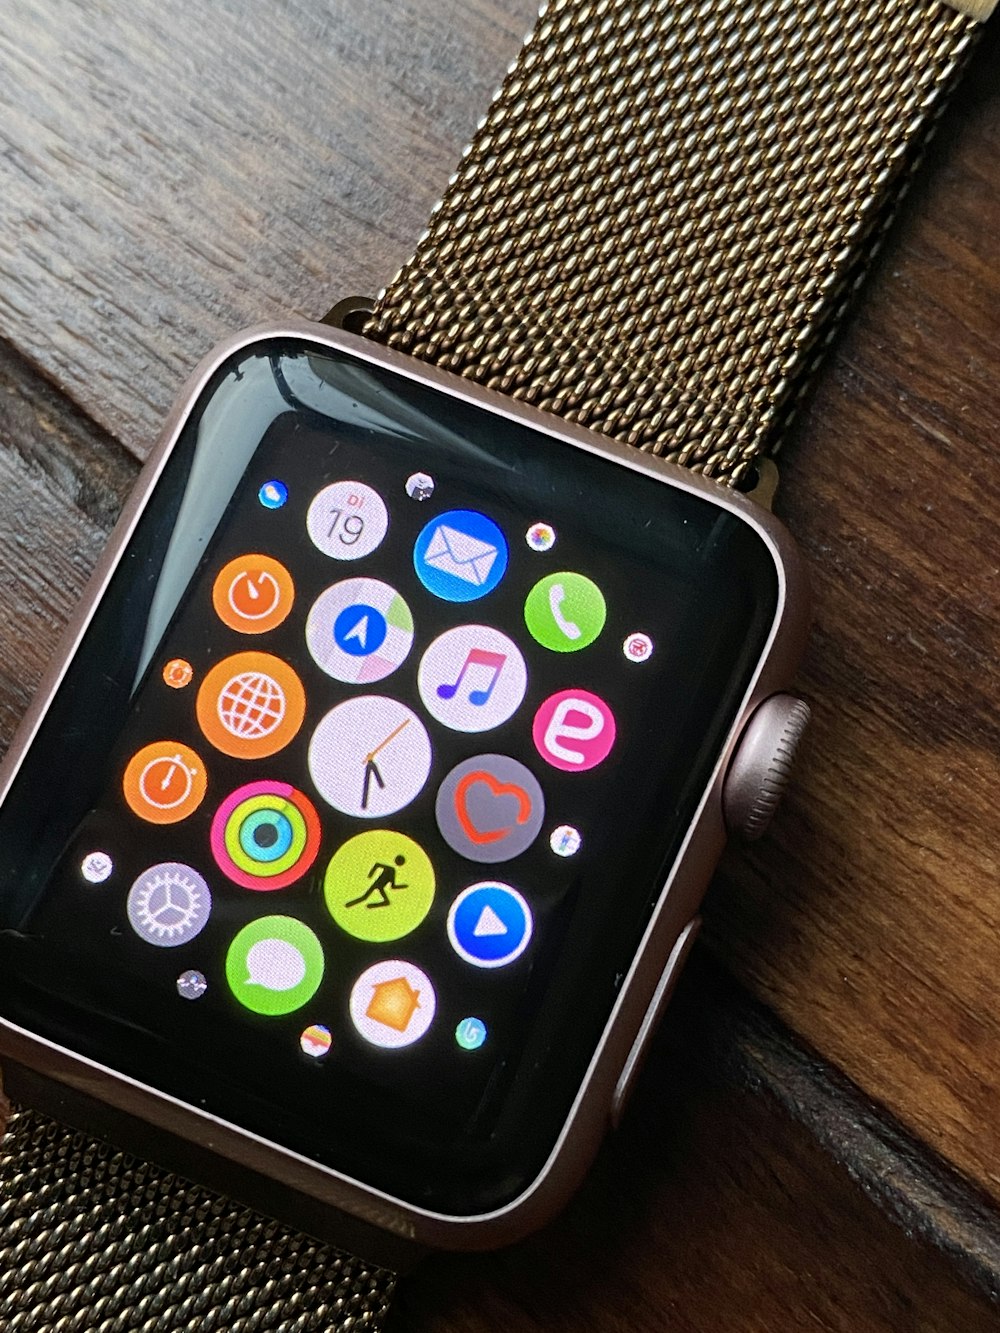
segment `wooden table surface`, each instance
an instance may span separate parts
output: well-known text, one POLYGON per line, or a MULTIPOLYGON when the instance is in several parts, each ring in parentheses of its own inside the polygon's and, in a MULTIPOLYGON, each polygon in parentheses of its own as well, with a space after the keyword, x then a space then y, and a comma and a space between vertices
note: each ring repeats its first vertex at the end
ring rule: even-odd
MULTIPOLYGON (((1000 36, 991 26, 915 188, 784 455, 778 509, 803 544, 814 575, 817 626, 799 685, 815 715, 791 797, 765 842, 729 853, 708 900, 706 939, 660 1036, 633 1106, 577 1201, 545 1232, 497 1256, 432 1259, 402 1289, 394 1319, 397 1329, 811 1330, 974 1330, 1000 1327, 1000 743, 1000 462, 1000 260, 1000 36)), ((175 391, 191 364, 225 332, 290 310, 317 317, 343 294, 374 292, 405 257, 533 14, 532 0, 401 0, 354 6, 334 0, 233 0, 213 6, 170 0, 7 0, 0 29, 0 581, 0 744, 6 745, 175 391)))

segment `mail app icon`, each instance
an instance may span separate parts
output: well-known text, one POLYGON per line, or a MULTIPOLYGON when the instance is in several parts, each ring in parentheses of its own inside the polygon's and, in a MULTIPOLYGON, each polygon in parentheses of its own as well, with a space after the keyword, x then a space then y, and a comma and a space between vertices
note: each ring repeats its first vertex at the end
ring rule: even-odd
POLYGON ((495 546, 444 524, 439 524, 433 533, 425 555, 427 565, 477 586, 485 583, 499 554, 495 546))
POLYGON ((414 552, 414 564, 419 577, 429 591, 445 600, 458 602, 476 599, 491 591, 499 582, 506 570, 508 554, 506 541, 501 530, 492 520, 477 512, 460 510, 445 513, 427 525, 418 538, 414 552))

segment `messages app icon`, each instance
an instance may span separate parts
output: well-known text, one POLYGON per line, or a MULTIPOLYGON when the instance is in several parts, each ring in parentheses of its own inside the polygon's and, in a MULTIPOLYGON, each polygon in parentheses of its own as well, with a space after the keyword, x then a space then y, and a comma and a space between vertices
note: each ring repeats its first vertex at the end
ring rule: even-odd
POLYGON ((472 601, 487 595, 501 582, 509 561, 507 542, 500 528, 487 516, 476 511, 454 510, 443 514, 426 525, 418 536, 414 549, 414 564, 417 575, 429 592, 443 600, 458 603, 472 601))
POLYGON ((244 927, 232 941, 226 956, 226 974, 228 983, 235 998, 248 1009, 261 1015, 278 1016, 293 1012, 309 1001, 318 989, 324 975, 324 957, 321 945, 315 933, 299 920, 288 916, 274 915, 256 919, 244 927))

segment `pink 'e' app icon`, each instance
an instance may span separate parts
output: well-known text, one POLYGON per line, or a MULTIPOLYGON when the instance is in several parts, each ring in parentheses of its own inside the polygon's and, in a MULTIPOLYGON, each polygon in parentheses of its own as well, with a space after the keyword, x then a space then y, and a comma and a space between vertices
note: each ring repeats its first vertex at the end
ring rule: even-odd
POLYGON ((583 689, 568 689, 550 696, 539 708, 535 716, 532 730, 533 740, 540 754, 549 764, 563 771, 583 771, 594 767, 606 758, 612 747, 616 734, 615 718, 609 706, 597 696, 583 689))

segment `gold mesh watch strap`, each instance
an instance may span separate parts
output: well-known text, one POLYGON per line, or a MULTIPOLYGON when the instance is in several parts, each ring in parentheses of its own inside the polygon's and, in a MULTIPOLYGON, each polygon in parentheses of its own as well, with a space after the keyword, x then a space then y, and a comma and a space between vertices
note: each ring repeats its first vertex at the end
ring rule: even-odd
POLYGON ((0 1155, 0 1328, 5 1333, 260 1333, 360 1333, 379 1329, 395 1284, 392 1275, 295 1232, 230 1201, 29 1111, 14 1113, 0 1155))
POLYGON ((413 257, 379 299, 364 331, 377 340, 703 473, 739 484, 760 452, 772 451, 824 337, 843 304, 980 24, 952 8, 919 0, 551 0, 495 98, 413 257))

